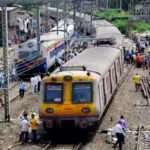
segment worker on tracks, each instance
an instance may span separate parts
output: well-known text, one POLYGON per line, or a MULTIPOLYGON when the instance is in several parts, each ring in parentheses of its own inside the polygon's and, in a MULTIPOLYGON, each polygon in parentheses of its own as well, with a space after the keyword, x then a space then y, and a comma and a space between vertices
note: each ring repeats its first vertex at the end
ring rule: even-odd
POLYGON ((26 86, 24 82, 22 81, 20 81, 19 86, 19 95, 21 99, 22 97, 23 99, 24 95, 26 89, 26 86))
MULTIPOLYGON (((123 115, 121 115, 119 120, 118 123, 120 121, 123 129, 126 134, 128 128, 128 124, 123 115)), ((125 143, 125 141, 122 142, 125 143)), ((124 140, 125 140, 125 139, 124 138, 124 140)))
POLYGON ((37 142, 37 132, 39 124, 38 120, 36 119, 38 118, 36 118, 34 113, 31 114, 31 119, 30 123, 32 138, 32 142, 35 143, 37 142))
POLYGON ((141 84, 140 85, 141 80, 141 76, 137 73, 134 75, 133 75, 132 79, 134 83, 136 91, 136 93, 139 89, 141 84))
POLYGON ((124 130, 122 126, 122 121, 118 121, 116 125, 113 129, 113 133, 117 138, 117 140, 113 147, 114 149, 118 146, 116 145, 119 145, 119 150, 122 150, 122 146, 124 142, 125 136, 126 135, 124 130))
POLYGON ((27 143, 28 142, 29 132, 28 133, 29 129, 30 123, 29 124, 28 117, 27 118, 28 114, 26 112, 25 114, 24 112, 23 117, 20 123, 21 131, 20 138, 19 142, 20 141, 24 143, 27 143))
POLYGON ((125 132, 127 131, 128 125, 128 124, 123 115, 121 115, 119 121, 122 122, 122 126, 125 132))

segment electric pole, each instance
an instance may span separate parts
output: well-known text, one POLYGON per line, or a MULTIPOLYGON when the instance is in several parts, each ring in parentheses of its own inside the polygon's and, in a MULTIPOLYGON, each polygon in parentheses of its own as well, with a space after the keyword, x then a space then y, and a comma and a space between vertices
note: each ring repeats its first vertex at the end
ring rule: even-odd
MULTIPOLYGON (((57 21, 56 19, 57 27, 57 36, 59 34, 58 30, 59 30, 58 24, 59 18, 59 14, 58 10, 59 8, 57 4, 57 21)), ((55 1, 58 3, 58 0, 55 1)))
POLYGON ((5 110, 5 119, 6 123, 8 121, 9 123, 10 119, 10 115, 9 102, 10 104, 9 99, 9 74, 8 59, 8 25, 7 10, 7 6, 3 6, 5 7, 2 7, 2 30, 3 46, 3 57, 4 77, 5 81, 4 94, 4 101, 5 105, 4 110, 5 108, 4 112, 5 110))
MULTIPOLYGON (((66 17, 67 13, 66 2, 66 0, 64 0, 64 40, 65 50, 65 54, 67 50, 67 46, 66 35, 67 32, 66 27, 66 22, 67 20, 66 19, 67 15, 66 17)), ((67 60, 66 56, 68 55, 65 55, 65 59, 67 60)))
POLYGON ((96 4, 97 8, 96 6, 97 10, 99 10, 99 0, 96 0, 96 4))
POLYGON ((40 47, 40 8, 41 7, 37 6, 37 48, 39 52, 39 54, 41 54, 40 47))
POLYGON ((120 0, 120 10, 122 10, 122 0, 120 0))
POLYGON ((106 0, 106 9, 110 8, 109 7, 109 0, 106 0))
POLYGON ((73 0, 73 16, 74 26, 75 32, 76 30, 76 0, 73 0))

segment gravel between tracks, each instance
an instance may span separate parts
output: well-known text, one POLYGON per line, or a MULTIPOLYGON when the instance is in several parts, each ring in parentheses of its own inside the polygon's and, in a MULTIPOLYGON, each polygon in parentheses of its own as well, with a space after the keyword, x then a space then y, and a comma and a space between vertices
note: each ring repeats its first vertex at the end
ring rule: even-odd
MULTIPOLYGON (((100 131, 104 129, 112 128, 115 124, 121 115, 124 115, 128 122, 128 125, 129 129, 137 129, 138 125, 150 126, 150 107, 144 106, 142 105, 146 105, 146 99, 144 99, 141 93, 141 91, 135 92, 135 89, 132 80, 132 75, 136 73, 138 73, 141 75, 148 75, 148 71, 146 70, 134 68, 130 72, 121 86, 117 92, 108 110, 100 127, 99 128, 100 131)), ((98 132, 91 142, 84 147, 83 150, 113 150, 112 145, 113 144, 110 144, 106 143, 106 134, 102 134, 98 132)), ((126 142, 124 145, 124 150, 130 150, 134 149, 135 143, 135 135, 131 134, 128 134, 126 138, 126 142)))

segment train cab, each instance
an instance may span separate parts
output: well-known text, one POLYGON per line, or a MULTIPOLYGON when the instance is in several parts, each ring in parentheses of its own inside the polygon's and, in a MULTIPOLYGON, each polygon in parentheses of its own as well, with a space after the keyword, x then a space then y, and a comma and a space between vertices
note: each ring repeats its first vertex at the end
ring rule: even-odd
POLYGON ((40 105, 40 117, 42 121, 47 127, 51 127, 58 126, 63 127, 64 124, 67 124, 82 128, 87 128, 88 126, 92 126, 97 120, 99 112, 98 114, 95 103, 95 99, 96 95, 94 93, 95 87, 96 77, 85 71, 81 71, 69 72, 69 73, 65 71, 66 72, 60 72, 56 74, 51 75, 50 77, 46 77, 43 81, 42 92, 43 93, 42 98, 43 96, 42 101, 40 105))

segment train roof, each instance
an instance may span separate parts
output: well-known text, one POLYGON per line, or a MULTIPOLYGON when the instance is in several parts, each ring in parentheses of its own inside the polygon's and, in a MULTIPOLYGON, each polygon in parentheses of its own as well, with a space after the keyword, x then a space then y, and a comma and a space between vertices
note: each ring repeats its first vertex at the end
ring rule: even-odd
MULTIPOLYGON (((41 34, 40 41, 42 42, 42 46, 45 48, 49 47, 50 45, 54 46, 52 45, 64 39, 64 22, 62 21, 60 21, 58 27, 59 25, 58 30, 59 31, 55 30, 58 28, 55 27, 51 29, 51 31, 42 35, 41 34)), ((31 39, 30 39, 25 42, 20 44, 18 48, 17 49, 16 48, 17 52, 22 51, 37 51, 37 39, 35 38, 31 39)), ((66 34, 66 38, 68 34, 73 32, 74 30, 74 26, 72 22, 72 20, 68 20, 67 33, 65 33, 66 34)))
POLYGON ((111 39, 110 38, 114 40, 115 40, 115 45, 119 46, 122 45, 123 36, 119 30, 119 29, 109 22, 105 20, 97 20, 93 22, 93 24, 96 29, 96 38, 99 39, 109 39, 107 38, 111 39))
POLYGON ((105 46, 107 47, 99 47, 88 49, 81 53, 77 56, 73 58, 73 59, 69 61, 65 64, 62 66, 84 66, 88 69, 86 70, 90 70, 94 72, 97 72, 102 75, 105 74, 105 73, 116 58, 120 55, 121 51, 120 49, 115 48, 105 46))

